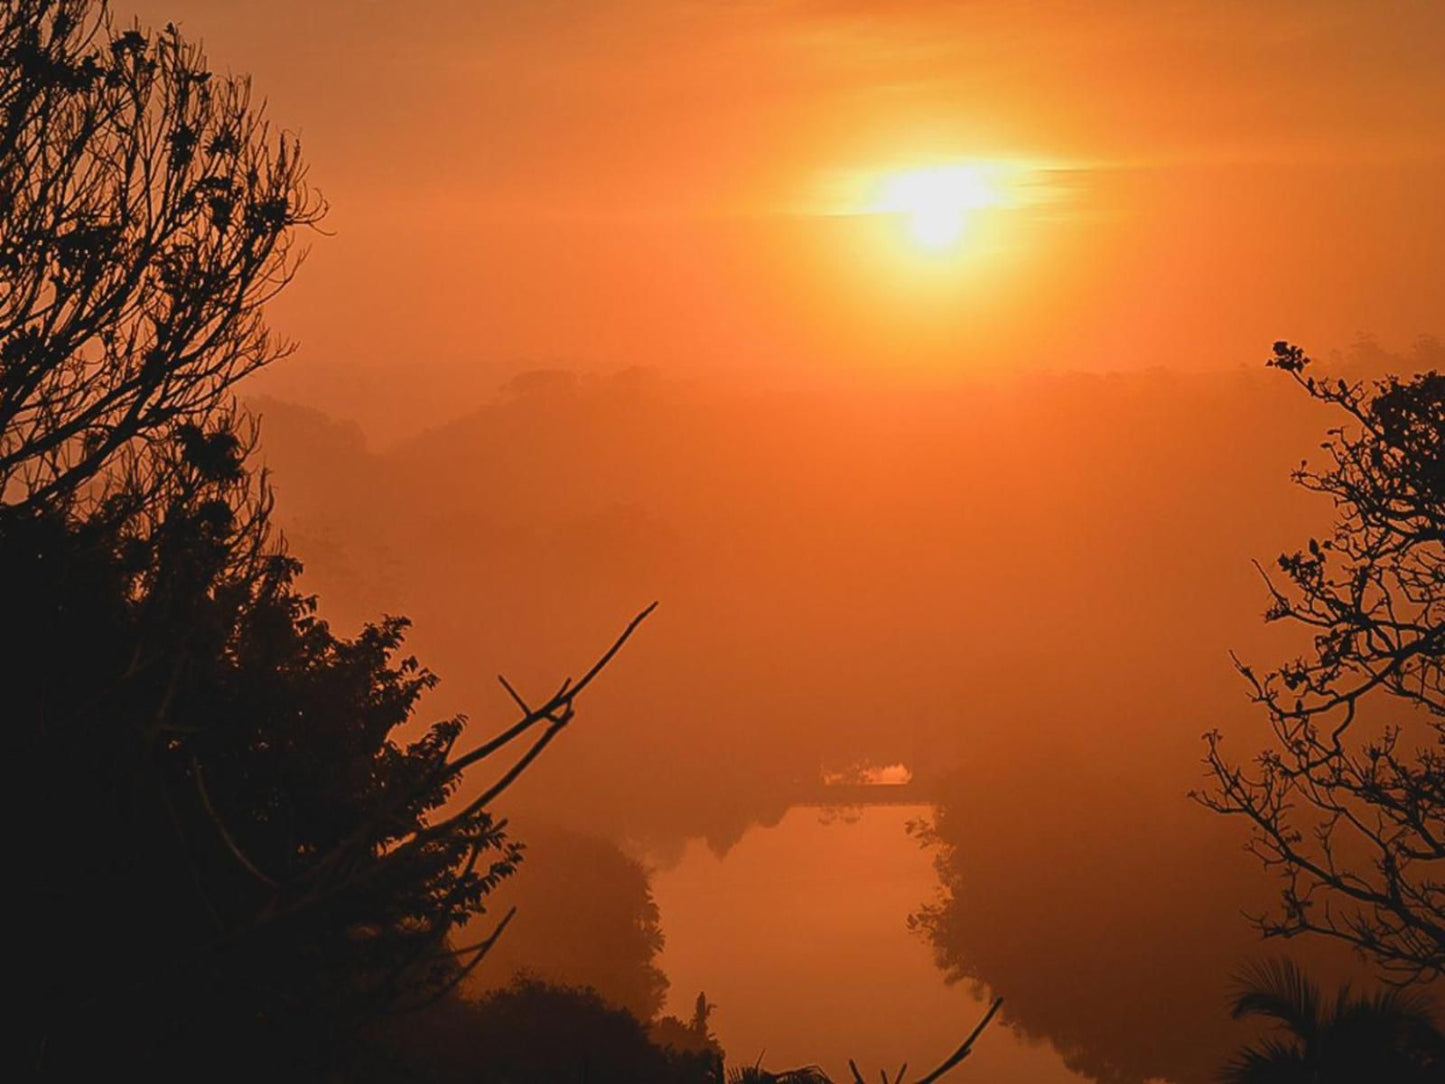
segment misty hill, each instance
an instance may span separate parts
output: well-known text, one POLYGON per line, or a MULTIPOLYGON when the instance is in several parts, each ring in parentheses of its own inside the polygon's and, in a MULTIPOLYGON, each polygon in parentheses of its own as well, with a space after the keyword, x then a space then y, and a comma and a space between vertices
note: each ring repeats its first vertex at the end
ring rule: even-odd
POLYGON ((1020 994, 1013 1019, 1104 1079, 1138 1080, 1151 1073, 1197 1080, 1232 1035, 1222 1013, 1228 970, 1258 947, 1238 911, 1267 903, 1272 887, 1242 852, 1236 828, 1190 805, 1206 729, 1222 726, 1244 752, 1254 716, 1226 652, 1269 663, 1294 650, 1286 635, 1260 624, 1265 596, 1251 557, 1266 563, 1327 525, 1330 511, 1290 484, 1289 473, 1334 420, 1293 395, 1276 373, 1242 370, 1201 375, 1035 376, 941 392, 736 392, 631 372, 604 378, 542 373, 512 384, 475 412, 377 456, 349 428, 274 403, 267 407, 265 447, 277 472, 280 511, 309 558, 307 582, 350 619, 385 610, 414 617, 416 651, 444 677, 432 711, 466 710, 487 726, 509 716, 496 671, 532 693, 560 669, 583 667, 631 614, 655 597, 663 604, 574 728, 517 790, 508 809, 642 842, 663 858, 696 834, 725 849, 750 822, 772 823, 819 768, 900 761, 954 779, 954 806, 972 820, 978 897, 975 978, 1020 994), (1106 1005, 1088 993, 1106 982, 1115 993, 1106 1005), (1191 1027, 1214 1021, 1209 1042, 1191 1027))
POLYGON ((579 810, 625 835, 709 834, 726 843, 726 810, 767 812, 796 781, 860 760, 953 765, 1043 752, 1089 731, 1045 708, 1106 715, 1190 769, 1197 725, 1160 735, 1160 712, 1178 712, 1182 692, 1199 723, 1241 705, 1223 652, 1259 642, 1260 593, 1249 560, 1294 543, 1313 517, 1287 476, 1319 424, 1264 373, 1033 378, 945 394, 745 393, 704 389, 636 372, 590 380, 556 374, 514 383, 473 414, 378 456, 367 452, 356 430, 273 402, 264 405, 267 459, 275 469, 282 517, 308 560, 308 579, 348 621, 382 610, 414 617, 418 650, 444 678, 434 710, 506 714, 495 671, 522 683, 586 661, 630 614, 655 597, 663 606, 577 730, 530 784, 550 790, 564 780, 579 810), (652 767, 665 762, 671 782, 659 787, 652 767))

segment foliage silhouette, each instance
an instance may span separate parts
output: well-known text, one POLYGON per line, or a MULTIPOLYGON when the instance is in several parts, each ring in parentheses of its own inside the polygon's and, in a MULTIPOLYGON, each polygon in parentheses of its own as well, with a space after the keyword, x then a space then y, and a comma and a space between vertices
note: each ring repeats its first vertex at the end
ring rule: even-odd
POLYGON ((719 1051, 683 1051, 650 1042, 645 1025, 630 1013, 605 1003, 594 991, 522 978, 476 1002, 453 997, 424 1015, 397 1022, 386 1048, 389 1060, 362 1079, 393 1080, 399 1077, 448 1084, 560 1084, 573 1081, 595 1084, 722 1084, 722 1059, 719 1051))
POLYGON ((1388 1084, 1425 1084, 1445 1075, 1445 1037, 1434 1025, 1427 1002, 1419 992, 1392 988, 1370 996, 1354 994, 1346 984, 1331 1004, 1316 985, 1289 959, 1273 959, 1251 965, 1237 979, 1238 990, 1231 1007, 1234 1018, 1259 1017, 1276 1025, 1276 1031, 1256 1044, 1242 1048, 1219 1074, 1224 1084, 1286 1084, 1307 1081, 1317 1084, 1347 1084, 1367 1080, 1388 1084))
MULTIPOLYGON (((932 1070, 912 1078, 907 1076, 908 1065, 906 1061, 890 1076, 886 1070, 880 1070, 880 1078, 884 1084, 932 1084, 948 1075, 970 1056, 977 1040, 998 1013, 1003 1003, 1001 998, 995 998, 978 1023, 953 1052, 932 1070)), ((830 1084, 830 1078, 818 1067, 812 1065, 780 1072, 771 1072, 762 1068, 759 1063, 729 1072, 727 1078, 728 1084, 830 1084)), ((854 1060, 850 1058, 848 1064, 852 1084, 866 1084, 863 1075, 854 1060)), ((699 1011, 706 1005, 700 994, 699 1011)))
POLYGON ((19 638, 0 666, 26 769, 16 781, 21 808, 49 811, 45 825, 21 841, 18 873, 31 890, 21 910, 29 937, 21 962, 36 1067, 75 1076, 75 1060, 92 1056, 153 1068, 205 1062, 207 1050, 237 1048, 263 1066, 290 1062, 304 1077, 379 1012, 417 1007, 445 992, 485 955, 493 936, 459 949, 447 938, 514 867, 519 854, 487 810, 510 781, 564 728, 597 667, 498 737, 457 754, 464 721, 446 719, 403 744, 397 734, 434 678, 411 658, 397 658, 406 622, 392 617, 348 640, 334 635, 293 583, 299 564, 266 546, 264 511, 247 476, 210 479, 182 451, 176 457, 163 513, 119 490, 84 518, 27 509, 0 521, 0 590, 19 638), (448 805, 468 768, 525 736, 532 744, 499 781, 463 803, 448 805), (99 921, 110 933, 86 937, 99 921))
POLYGON ((500 735, 467 748, 460 716, 401 734, 434 676, 400 651, 407 622, 390 616, 349 639, 334 634, 294 583, 300 568, 272 534, 268 480, 249 466, 257 432, 229 398, 235 380, 286 352, 266 331, 260 306, 291 278, 295 231, 320 216, 293 138, 271 135, 243 80, 215 78, 172 26, 156 36, 115 28, 104 5, 83 0, 17 0, 0 10, 0 595, 14 643, 0 658, 8 721, 18 738, 13 785, 18 806, 37 822, 15 842, 20 924, 13 962, 26 1070, 39 1079, 97 1078, 119 1070, 153 1079, 318 1079, 350 1072, 380 1018, 438 1004, 487 953, 508 919, 469 946, 449 940, 520 857, 489 807, 570 722, 576 702, 647 612, 584 675, 533 707, 503 681, 522 717, 500 735), (489 787, 469 780, 469 769, 518 747, 525 750, 489 787))
POLYGON ((687 1022, 670 1015, 654 1020, 649 1029, 650 1036, 655 1043, 682 1051, 701 1053, 710 1053, 721 1059, 724 1055, 721 1046, 711 1029, 709 1021, 717 1006, 708 1001, 704 992, 699 992, 696 999, 693 1014, 687 1022))
POLYGON ((297 267, 296 228, 316 224, 325 208, 308 186, 297 139, 271 129, 244 79, 214 76, 173 25, 154 35, 115 27, 104 4, 89 0, 10 0, 0 12, 0 450, 0 499, 7 505, 35 507, 77 490, 103 474, 143 472, 149 446, 182 423, 205 424, 237 380, 290 350, 269 333, 261 315, 264 303, 286 285, 297 267))
POLYGON ((746 1066, 730 1071, 727 1076, 727 1084, 831 1084, 830 1080, 816 1065, 774 1073, 755 1065, 746 1066))
POLYGON ((1265 620, 1294 623, 1312 637, 1311 652, 1262 676, 1235 660, 1270 721, 1273 741, 1248 770, 1226 759, 1218 730, 1207 735, 1210 788, 1195 796, 1212 810, 1246 819, 1252 827, 1251 850, 1284 879, 1281 910, 1256 920, 1266 935, 1321 934, 1353 945, 1396 981, 1432 980, 1445 974, 1445 607, 1445 376, 1433 371, 1369 383, 1318 380, 1308 371, 1311 361, 1299 348, 1280 341, 1269 364, 1287 373, 1309 396, 1347 415, 1324 442, 1327 464, 1317 471, 1303 464, 1293 475, 1299 485, 1332 498, 1337 516, 1330 536, 1277 559, 1283 587, 1262 571, 1272 599, 1265 620))

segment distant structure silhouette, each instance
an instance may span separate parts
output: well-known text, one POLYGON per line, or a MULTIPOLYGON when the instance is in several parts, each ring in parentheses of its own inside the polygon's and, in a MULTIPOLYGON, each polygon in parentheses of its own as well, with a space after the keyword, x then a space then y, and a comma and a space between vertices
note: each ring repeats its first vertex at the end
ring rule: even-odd
POLYGON ((939 779, 931 775, 914 775, 903 782, 872 782, 849 779, 829 780, 821 777, 799 783, 785 796, 788 804, 795 806, 835 807, 905 806, 934 804, 940 795, 939 779))

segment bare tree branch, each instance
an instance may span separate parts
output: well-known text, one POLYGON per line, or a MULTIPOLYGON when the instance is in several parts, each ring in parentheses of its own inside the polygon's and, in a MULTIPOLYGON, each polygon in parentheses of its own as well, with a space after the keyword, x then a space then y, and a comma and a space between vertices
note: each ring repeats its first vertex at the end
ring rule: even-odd
POLYGON ((1217 812, 1242 818, 1252 827, 1250 850, 1282 879, 1280 911, 1256 919, 1265 935, 1319 934, 1351 944, 1397 982, 1425 981, 1445 974, 1445 377, 1433 372, 1365 384, 1315 379, 1301 349, 1279 342, 1270 364, 1288 373, 1307 394, 1346 413, 1349 424, 1329 430, 1323 469, 1298 468, 1294 481, 1333 500, 1337 516, 1331 534, 1277 560, 1283 587, 1261 568, 1270 597, 1266 621, 1286 621, 1312 631, 1312 653, 1260 675, 1236 658, 1234 663, 1268 717, 1272 740, 1247 770, 1226 758, 1218 730, 1205 735, 1210 786, 1193 797, 1217 812))

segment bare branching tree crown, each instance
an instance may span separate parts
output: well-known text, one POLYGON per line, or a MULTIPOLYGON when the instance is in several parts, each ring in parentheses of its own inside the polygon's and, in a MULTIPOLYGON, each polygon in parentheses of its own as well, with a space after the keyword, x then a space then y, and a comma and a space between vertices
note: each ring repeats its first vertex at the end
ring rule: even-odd
POLYGON ((0 424, 0 503, 35 505, 80 487, 179 424, 207 419, 237 380, 288 351, 266 330, 261 307, 287 283, 296 269, 298 227, 316 224, 325 208, 309 186, 296 138, 271 128, 245 79, 212 75, 200 52, 171 26, 153 35, 114 26, 105 5, 88 0, 7 0, 0 12, 0 424))
POLYGON ((1226 758, 1220 733, 1207 734, 1210 786, 1195 797, 1219 813, 1242 817, 1251 824, 1251 850, 1284 880, 1280 908, 1256 920, 1267 935, 1319 934, 1350 943, 1395 981, 1429 981, 1445 974, 1445 565, 1445 376, 1432 372, 1371 382, 1318 379, 1302 349, 1280 341, 1269 364, 1290 376, 1306 394, 1345 415, 1323 444, 1325 462, 1318 469, 1302 463, 1295 482, 1334 501, 1335 520, 1331 534, 1277 560, 1277 572, 1264 574, 1270 597, 1266 620, 1294 624, 1311 634, 1309 652, 1263 675, 1235 660, 1256 701, 1266 710, 1273 732, 1265 751, 1246 767, 1226 758))

